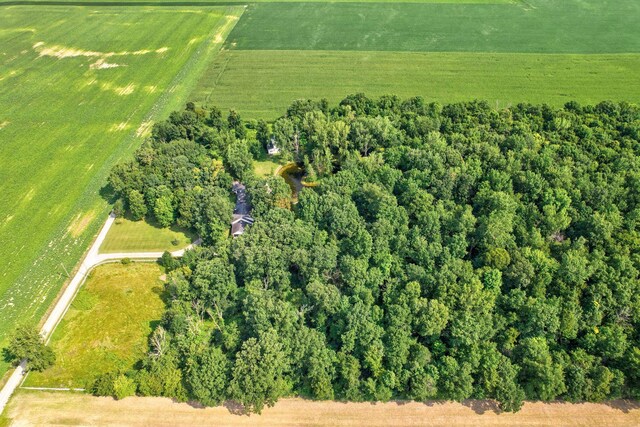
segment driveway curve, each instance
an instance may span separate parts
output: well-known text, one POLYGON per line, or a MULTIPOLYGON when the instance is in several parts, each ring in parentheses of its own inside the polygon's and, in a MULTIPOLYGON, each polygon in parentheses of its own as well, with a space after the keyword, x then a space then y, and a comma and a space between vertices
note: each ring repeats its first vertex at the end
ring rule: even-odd
MULTIPOLYGON (((116 218, 114 214, 110 214, 94 242, 84 258, 78 270, 49 314, 40 332, 44 339, 48 342, 54 330, 65 314, 77 292, 92 269, 99 265, 110 262, 116 262, 126 258, 141 260, 160 259, 164 252, 146 252, 120 253, 98 254, 99 249, 116 218)), ((0 414, 2 413, 12 394, 21 383, 26 372, 26 362, 24 359, 16 368, 0 392, 0 414)), ((188 250, 201 243, 200 238, 192 244, 182 249, 170 253, 175 257, 180 257, 188 250)))

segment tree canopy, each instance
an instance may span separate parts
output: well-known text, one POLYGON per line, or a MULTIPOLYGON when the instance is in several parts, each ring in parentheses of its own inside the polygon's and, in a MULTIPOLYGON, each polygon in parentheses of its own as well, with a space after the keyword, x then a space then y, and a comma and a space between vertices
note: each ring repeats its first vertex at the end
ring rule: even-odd
POLYGON ((297 101, 277 120, 248 129, 235 111, 225 117, 217 108, 198 108, 176 113, 154 127, 152 139, 137 152, 134 160, 116 167, 109 178, 114 190, 136 216, 153 213, 161 224, 177 223, 196 229, 205 245, 187 253, 168 278, 171 303, 161 322, 162 338, 140 369, 138 392, 196 399, 211 405, 232 397, 254 412, 285 395, 295 394, 317 399, 365 400, 495 398, 507 412, 520 409, 523 399, 588 401, 640 396, 640 288, 640 108, 629 104, 605 102, 590 107, 571 102, 563 108, 524 104, 499 111, 480 101, 447 105, 387 96, 375 100, 358 93, 331 107, 325 102, 297 101), (264 145, 272 133, 285 159, 296 161, 317 179, 318 185, 301 191, 295 205, 280 177, 255 178, 251 166, 254 142, 264 145), (226 236, 233 207, 231 180, 242 179, 254 205, 256 222, 234 240, 226 236), (148 384, 152 376, 167 376, 167 383, 148 384))

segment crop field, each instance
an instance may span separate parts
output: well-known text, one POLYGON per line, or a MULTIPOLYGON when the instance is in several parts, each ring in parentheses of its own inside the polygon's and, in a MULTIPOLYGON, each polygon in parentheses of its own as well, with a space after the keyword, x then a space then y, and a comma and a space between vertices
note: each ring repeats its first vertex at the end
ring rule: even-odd
POLYGON ((472 52, 543 53, 617 53, 640 52, 640 40, 637 20, 640 16, 640 3, 634 0, 530 0, 525 4, 478 5, 466 4, 414 4, 302 3, 292 4, 272 3, 251 5, 228 37, 226 46, 246 50, 349 50, 374 51, 472 52))
POLYGON ((480 98, 500 107, 522 102, 544 102, 558 106, 570 100, 593 104, 606 99, 640 102, 640 84, 637 77, 640 61, 640 3, 634 0, 532 0, 505 4, 400 4, 308 3, 288 4, 251 4, 228 38, 223 50, 200 80, 191 98, 196 100, 238 110, 247 117, 272 119, 280 115, 294 98, 325 98, 336 101, 353 92, 365 92, 370 95, 395 94, 402 96, 423 95, 428 101, 453 102, 480 98))
MULTIPOLYGON (((185 102, 195 83, 243 11, 243 7, 193 8, 142 8, 42 6, 13 6, 0 8, 0 180, 3 190, 0 194, 0 257, 4 261, 0 279, 0 347, 17 321, 36 322, 40 320, 105 219, 108 207, 100 191, 113 164, 131 154, 148 132, 153 120, 165 116, 185 102)), ((0 365, 1 374, 7 365, 0 365)))
POLYGON ((564 427, 571 426, 592 427, 609 426, 626 427, 637 426, 640 422, 640 410, 634 402, 615 401, 608 404, 581 403, 577 404, 561 403, 526 402, 519 413, 496 413, 496 405, 486 401, 467 401, 463 403, 432 401, 423 403, 413 402, 360 403, 327 401, 311 401, 299 399, 281 399, 271 408, 266 408, 261 415, 253 414, 249 416, 235 414, 233 404, 209 408, 203 408, 184 403, 178 403, 167 398, 131 397, 118 401, 108 397, 95 397, 77 393, 20 390, 8 407, 7 417, 19 425, 91 425, 168 426, 217 425, 234 426, 364 426, 368 427, 383 426, 517 426, 541 427, 545 426, 564 427))
POLYGON ((196 238, 195 234, 188 230, 184 230, 176 226, 169 228, 162 228, 153 223, 142 220, 138 222, 123 218, 118 218, 113 224, 99 250, 99 253, 140 252, 158 252, 167 250, 174 251, 186 247, 196 238))
POLYGON ((104 4, 139 5, 142 3, 153 5, 184 3, 192 4, 197 3, 201 3, 204 5, 217 5, 240 4, 245 5, 249 3, 265 3, 276 2, 280 3, 285 2, 291 3, 308 2, 343 2, 347 3, 356 2, 366 3, 370 2, 375 3, 383 2, 394 3, 449 3, 472 4, 516 4, 522 2, 522 0, 252 0, 250 1, 238 0, 140 0, 0 0, 0 4, 21 4, 25 3, 29 4, 40 3, 68 3, 88 5, 95 4, 104 4))
POLYGON ((148 350, 148 336, 152 333, 153 324, 161 318, 165 305, 161 297, 164 288, 159 278, 163 270, 155 263, 135 263, 130 265, 110 264, 97 267, 91 274, 74 300, 69 310, 53 334, 50 344, 57 353, 56 365, 43 372, 31 372, 25 382, 25 386, 85 388, 97 375, 119 369, 131 369, 134 363, 145 355, 148 350))
POLYGON ((337 102, 350 93, 363 92, 374 97, 386 94, 395 94, 401 97, 421 96, 444 103, 480 99, 488 100, 493 106, 503 107, 520 102, 546 103, 559 106, 570 100, 577 100, 583 103, 596 103, 606 99, 612 99, 636 102, 640 99, 640 81, 637 77, 640 66, 640 55, 560 55, 512 54, 375 52, 321 51, 252 51, 230 50, 221 53, 205 76, 211 79, 202 81, 193 99, 202 99, 209 104, 236 109, 248 117, 272 119, 282 114, 293 99, 310 98, 326 98, 331 102, 337 102), (244 87, 244 96, 238 96, 238 86, 244 87), (216 81, 213 90, 207 85, 207 81, 216 81))

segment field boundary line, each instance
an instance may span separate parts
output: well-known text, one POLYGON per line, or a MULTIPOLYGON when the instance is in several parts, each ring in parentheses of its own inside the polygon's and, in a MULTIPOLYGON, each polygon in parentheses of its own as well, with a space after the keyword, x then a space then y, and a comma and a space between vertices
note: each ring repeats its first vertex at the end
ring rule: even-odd
POLYGON ((67 388, 61 387, 63 388, 47 387, 36 387, 22 386, 19 388, 27 390, 48 391, 69 391, 73 392, 80 391, 84 391, 87 389, 81 388, 67 388))
POLYGON ((61 1, 53 0, 35 1, 27 0, 14 0, 10 1, 0 1, 0 6, 76 6, 101 7, 117 7, 121 6, 128 7, 139 7, 143 6, 166 7, 195 6, 215 7, 232 6, 236 6, 241 7, 249 4, 252 2, 234 2, 230 1, 226 2, 194 1, 175 1, 165 2, 125 1, 121 2, 113 1, 99 1, 95 2, 87 1, 61 1))

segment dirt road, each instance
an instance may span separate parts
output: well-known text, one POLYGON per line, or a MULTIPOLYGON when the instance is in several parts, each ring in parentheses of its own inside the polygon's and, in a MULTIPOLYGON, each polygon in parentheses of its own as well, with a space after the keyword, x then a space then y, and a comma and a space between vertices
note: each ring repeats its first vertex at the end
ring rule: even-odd
POLYGON ((127 398, 121 401, 75 393, 28 391, 21 390, 10 403, 7 413, 14 426, 49 425, 116 425, 139 426, 193 426, 197 425, 236 426, 443 426, 451 427, 462 426, 589 426, 640 426, 640 407, 637 402, 614 402, 610 404, 526 403, 518 414, 497 414, 493 405, 483 401, 471 401, 464 404, 435 402, 429 403, 359 403, 315 402, 298 399, 283 399, 272 408, 265 409, 261 415, 236 415, 233 407, 200 408, 184 403, 177 403, 165 398, 127 398))

